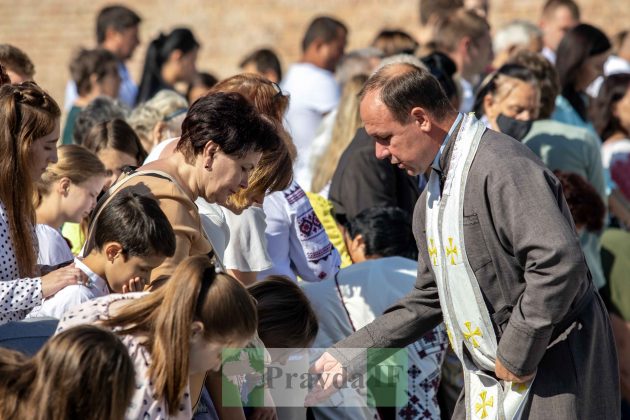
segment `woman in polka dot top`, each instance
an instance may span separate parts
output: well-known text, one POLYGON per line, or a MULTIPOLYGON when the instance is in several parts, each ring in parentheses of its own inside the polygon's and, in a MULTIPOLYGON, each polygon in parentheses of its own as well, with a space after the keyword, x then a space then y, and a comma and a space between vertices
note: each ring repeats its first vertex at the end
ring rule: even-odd
POLYGON ((54 100, 33 82, 14 85, 6 84, 0 87, 0 324, 22 319, 45 297, 51 296, 66 286, 87 280, 75 266, 64 267, 40 277, 40 269, 37 265, 37 241, 34 231, 35 214, 32 200, 34 188, 49 163, 58 161, 56 146, 60 133, 60 109, 54 100))

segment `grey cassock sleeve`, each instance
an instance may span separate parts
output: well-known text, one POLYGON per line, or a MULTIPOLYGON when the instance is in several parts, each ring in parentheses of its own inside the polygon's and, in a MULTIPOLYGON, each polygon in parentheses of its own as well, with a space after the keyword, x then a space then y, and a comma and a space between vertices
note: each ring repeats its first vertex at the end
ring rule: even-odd
POLYGON ((551 172, 543 169, 530 159, 511 159, 507 168, 506 160, 496 164, 496 171, 491 171, 486 182, 488 187, 486 191, 496 233, 502 246, 513 255, 524 272, 525 289, 515 303, 511 316, 499 342, 497 356, 507 369, 519 376, 534 372, 547 348, 555 325, 562 321, 579 291, 584 288, 583 281, 588 278, 588 271, 565 199, 559 182, 551 172))
MULTIPOLYGON (((413 289, 403 298, 371 323, 336 344, 330 350, 333 356, 348 368, 349 373, 364 371, 365 365, 365 350, 359 349, 386 348, 402 348, 416 341, 424 334, 438 325, 443 320, 439 302, 438 291, 432 272, 428 268, 428 255, 424 230, 424 206, 425 200, 423 194, 418 201, 415 208, 413 220, 413 229, 419 251, 417 280, 413 289)), ((370 362, 378 362, 380 358, 377 351, 370 354, 370 362)))

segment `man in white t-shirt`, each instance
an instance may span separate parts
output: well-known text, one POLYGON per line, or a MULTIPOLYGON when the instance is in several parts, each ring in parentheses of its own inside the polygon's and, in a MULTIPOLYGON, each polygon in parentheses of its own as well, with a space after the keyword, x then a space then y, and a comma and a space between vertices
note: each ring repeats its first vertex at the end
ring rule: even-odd
POLYGON ((347 30, 344 24, 334 18, 323 16, 313 20, 309 26, 302 41, 302 57, 300 61, 292 65, 282 83, 282 89, 291 95, 291 101, 286 117, 288 127, 298 151, 298 158, 295 165, 295 179, 300 185, 304 184, 307 189, 310 184, 310 177, 308 173, 308 166, 310 155, 310 145, 324 116, 335 108, 339 100, 340 93, 338 84, 334 76, 335 67, 343 55, 346 43, 347 30))

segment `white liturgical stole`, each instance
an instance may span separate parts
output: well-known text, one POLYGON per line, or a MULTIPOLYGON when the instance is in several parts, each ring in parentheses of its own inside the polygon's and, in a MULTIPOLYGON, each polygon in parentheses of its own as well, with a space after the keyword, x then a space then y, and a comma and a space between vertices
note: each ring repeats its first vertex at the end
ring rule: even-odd
POLYGON ((467 259, 464 236, 464 196, 467 177, 485 128, 471 113, 463 117, 460 129, 455 138, 447 176, 441 194, 439 175, 433 170, 429 179, 426 204, 426 238, 429 255, 438 288, 440 303, 451 346, 464 367, 466 418, 486 420, 501 419, 519 419, 533 380, 526 384, 516 384, 496 379, 493 375, 498 344, 489 313, 482 296, 480 287, 467 259))

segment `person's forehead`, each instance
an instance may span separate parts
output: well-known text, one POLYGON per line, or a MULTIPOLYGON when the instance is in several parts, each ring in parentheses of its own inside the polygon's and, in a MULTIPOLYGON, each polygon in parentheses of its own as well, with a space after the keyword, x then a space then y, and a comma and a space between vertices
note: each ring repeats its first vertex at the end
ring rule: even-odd
POLYGON ((574 26, 577 24, 577 20, 573 15, 573 14, 569 8, 565 6, 558 6, 551 15, 552 20, 556 22, 559 25, 566 26, 564 25, 570 26, 574 26))
POLYGON ((367 125, 368 121, 367 120, 371 121, 376 120, 381 120, 387 117, 390 113, 386 106, 380 98, 380 92, 375 90, 367 92, 362 99, 360 105, 360 109, 361 117, 367 125))

